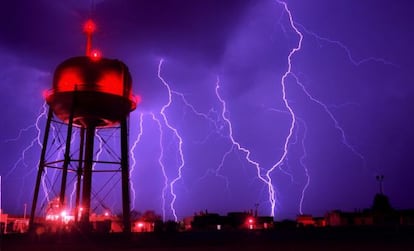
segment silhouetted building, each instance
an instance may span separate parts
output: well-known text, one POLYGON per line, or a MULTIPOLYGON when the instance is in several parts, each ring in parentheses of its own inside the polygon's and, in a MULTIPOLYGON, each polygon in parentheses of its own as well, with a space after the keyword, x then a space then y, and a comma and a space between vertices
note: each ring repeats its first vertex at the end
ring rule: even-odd
POLYGON ((213 231, 220 230, 227 231, 248 229, 250 230, 265 229, 269 229, 274 227, 273 217, 267 216, 255 216, 251 213, 245 212, 230 212, 225 216, 221 216, 215 213, 202 212, 200 213, 188 218, 184 219, 184 230, 192 230, 196 231, 201 230, 213 231))
POLYGON ((302 214, 304 215, 298 215, 296 219, 298 227, 299 226, 315 226, 315 221, 313 217, 311 216, 313 215, 306 215, 302 214))
POLYGON ((409 209, 411 210, 403 210, 399 211, 399 224, 403 226, 414 226, 414 209, 409 209))
POLYGON ((390 226, 399 225, 401 221, 406 222, 410 220, 408 214, 401 218, 400 212, 393 209, 391 205, 387 196, 381 193, 375 195, 373 203, 371 209, 365 209, 361 211, 349 212, 343 212, 339 210, 336 210, 329 212, 325 215, 326 223, 329 226, 390 226))

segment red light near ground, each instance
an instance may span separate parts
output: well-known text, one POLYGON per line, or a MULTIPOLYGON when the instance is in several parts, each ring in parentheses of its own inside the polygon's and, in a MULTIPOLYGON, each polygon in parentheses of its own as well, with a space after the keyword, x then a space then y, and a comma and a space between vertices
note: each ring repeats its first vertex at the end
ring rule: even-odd
POLYGON ((246 221, 248 229, 253 230, 251 229, 255 229, 255 219, 253 217, 249 217, 247 220, 247 223, 246 221))
POLYGON ((84 25, 84 32, 88 34, 90 34, 96 31, 96 25, 92 20, 88 20, 84 25))

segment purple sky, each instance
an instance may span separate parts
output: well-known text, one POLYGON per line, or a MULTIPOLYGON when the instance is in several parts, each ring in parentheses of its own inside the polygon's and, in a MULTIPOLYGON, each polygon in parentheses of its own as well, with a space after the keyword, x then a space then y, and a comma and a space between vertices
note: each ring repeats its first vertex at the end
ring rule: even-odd
MULTIPOLYGON (((173 220, 173 212, 169 207, 172 197, 168 190, 165 194, 166 202, 164 208, 161 197, 165 180, 158 162, 160 135, 158 126, 151 113, 160 121, 163 131, 164 163, 169 183, 177 177, 179 164, 177 140, 163 120, 159 110, 168 103, 168 91, 156 74, 159 60, 164 59, 161 75, 174 92, 181 92, 197 113, 207 114, 207 118, 197 114, 184 103, 182 96, 173 93, 171 106, 165 109, 166 118, 183 139, 182 149, 185 160, 181 178, 172 186, 177 196, 174 204, 178 219, 204 209, 220 213, 250 210, 258 203, 259 214, 271 215, 268 187, 256 176, 257 170, 246 159, 246 154, 232 145, 228 123, 221 117, 223 105, 215 94, 217 75, 220 80, 220 96, 226 103, 226 116, 232 123, 233 137, 242 147, 251 151, 250 159, 260 164, 262 176, 280 159, 292 119, 282 99, 282 76, 286 72, 289 52, 298 45, 299 39, 289 22, 288 15, 276 0, 234 0, 228 1, 214 0, 196 1, 188 0, 122 1, 108 0, 84 1, 19 0, 5 2, 0 10, 0 71, 1 91, 0 108, 3 115, 0 141, 3 208, 8 213, 23 213, 23 205, 31 203, 40 149, 36 142, 28 149, 37 132, 34 125, 43 105, 42 91, 50 88, 54 68, 66 58, 84 54, 85 37, 81 32, 82 23, 90 16, 97 22, 98 30, 94 37, 94 46, 100 49, 105 57, 121 59, 129 66, 133 79, 134 92, 142 97, 142 103, 131 115, 130 146, 139 135, 139 114, 143 113, 143 134, 134 151, 137 162, 131 177, 137 194, 133 206, 138 211, 153 210, 173 220), (214 173, 228 151, 218 176, 214 173), (21 152, 27 148, 23 161, 21 152)), ((414 179, 412 145, 414 138, 413 72, 414 44, 414 5, 411 1, 359 0, 337 1, 322 0, 306 1, 291 0, 287 2, 296 26, 304 36, 301 50, 292 56, 292 73, 285 80, 287 100, 297 119, 286 157, 270 176, 276 193, 275 219, 292 218, 301 212, 318 215, 332 209, 352 210, 369 207, 378 188, 375 175, 384 174, 384 191, 396 209, 414 208, 414 179)), ((119 210, 119 202, 107 202, 114 211, 119 210)), ((45 121, 44 116, 39 123, 43 132, 45 121)))

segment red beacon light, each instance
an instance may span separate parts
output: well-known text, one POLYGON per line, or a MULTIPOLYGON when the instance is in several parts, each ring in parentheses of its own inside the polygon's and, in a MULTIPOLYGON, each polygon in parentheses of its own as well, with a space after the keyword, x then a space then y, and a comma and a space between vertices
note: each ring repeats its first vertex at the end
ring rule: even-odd
POLYGON ((100 60, 102 57, 102 53, 98 50, 95 49, 91 51, 89 57, 92 59, 90 60, 96 61, 100 60))
POLYGON ((86 21, 84 25, 84 29, 83 29, 85 33, 90 34, 94 33, 96 30, 96 25, 93 21, 89 19, 89 20, 86 21))
POLYGON ((97 61, 100 57, 98 56, 101 55, 97 52, 93 52, 92 49, 92 35, 96 30, 96 26, 94 22, 90 19, 85 22, 83 29, 86 35, 86 56, 90 56, 93 60, 95 58, 97 61))

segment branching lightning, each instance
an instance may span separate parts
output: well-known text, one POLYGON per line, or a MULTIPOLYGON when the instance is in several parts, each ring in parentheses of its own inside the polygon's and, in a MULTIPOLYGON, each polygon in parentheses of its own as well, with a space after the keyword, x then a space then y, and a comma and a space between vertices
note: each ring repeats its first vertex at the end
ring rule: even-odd
MULTIPOLYGON (((18 136, 12 139, 5 140, 6 143, 17 141, 21 138, 23 133, 28 131, 34 128, 36 129, 36 135, 27 146, 23 149, 19 159, 15 162, 13 166, 7 173, 4 177, 7 179, 18 167, 21 162, 25 168, 29 166, 25 161, 26 157, 26 153, 37 145, 41 150, 42 146, 40 137, 41 135, 40 122, 43 118, 47 116, 47 106, 45 101, 42 107, 40 112, 36 119, 35 123, 25 128, 20 130, 18 136)), ((22 176, 23 180, 33 172, 37 169, 32 167, 26 174, 22 176)), ((47 200, 49 199, 48 194, 46 190, 44 190, 45 195, 47 200)), ((21 190, 19 194, 21 195, 23 191, 23 186, 21 186, 21 190)), ((37 163, 36 166, 37 167, 39 163, 37 163)), ((46 176, 46 173, 42 174, 46 176)), ((44 185, 46 184, 41 184, 44 185)))
POLYGON ((257 177, 265 186, 269 195, 267 199, 270 206, 270 215, 275 217, 278 196, 274 176, 277 171, 287 174, 294 180, 293 175, 288 168, 290 148, 293 144, 301 146, 301 155, 298 160, 299 164, 303 169, 305 179, 299 198, 299 213, 304 214, 304 204, 306 192, 311 184, 311 178, 309 170, 306 164, 307 153, 305 143, 308 131, 306 123, 303 119, 298 117, 297 112, 290 97, 290 86, 295 85, 299 86, 299 90, 312 102, 318 105, 327 115, 332 122, 335 129, 339 134, 343 145, 366 165, 364 156, 350 142, 344 130, 329 106, 312 94, 301 81, 296 72, 294 61, 295 56, 301 52, 305 34, 313 37, 320 41, 338 46, 344 53, 353 65, 358 66, 370 62, 380 63, 398 67, 384 59, 371 57, 360 60, 356 59, 345 45, 338 41, 319 36, 295 21, 286 1, 276 0, 274 1, 282 7, 284 16, 281 16, 279 21, 286 19, 287 27, 280 26, 283 31, 291 30, 295 40, 294 45, 290 48, 285 60, 286 68, 277 81, 278 89, 280 88, 282 93, 280 98, 283 104, 282 112, 289 116, 288 129, 283 135, 282 150, 277 155, 276 161, 267 168, 262 167, 259 161, 253 159, 251 150, 244 146, 236 139, 227 104, 220 91, 220 80, 217 76, 215 94, 221 107, 217 112, 211 109, 208 113, 200 112, 185 98, 184 94, 174 90, 161 74, 164 60, 160 60, 158 66, 158 78, 167 90, 168 100, 157 114, 151 113, 152 119, 158 123, 160 138, 160 153, 158 161, 163 173, 165 182, 162 194, 163 204, 163 218, 166 218, 166 204, 168 192, 171 196, 170 209, 176 221, 177 217, 175 206, 177 195, 175 189, 177 182, 183 178, 182 173, 185 163, 183 148, 183 138, 178 129, 170 122, 167 112, 176 97, 182 100, 183 104, 196 115, 201 117, 214 127, 213 132, 231 140, 231 145, 224 153, 217 167, 207 171, 201 179, 211 174, 226 180, 226 186, 229 187, 228 179, 220 174, 229 156, 236 151, 240 152, 247 163, 255 168, 255 173, 257 177), (163 143, 164 133, 163 128, 171 132, 174 138, 174 144, 177 144, 178 160, 176 164, 177 170, 177 175, 169 178, 166 171, 167 167, 163 160, 165 156, 163 143), (213 111, 216 117, 212 116, 213 111))
MULTIPOLYGON (((157 118, 157 116, 154 112, 148 113, 157 124, 160 137, 159 143, 160 153, 158 160, 164 180, 164 185, 162 191, 162 216, 165 221, 167 217, 166 207, 167 203, 167 195, 173 197, 169 205, 169 209, 172 213, 175 220, 178 219, 175 207, 175 203, 177 198, 177 195, 174 189, 174 185, 182 178, 182 170, 185 164, 184 156, 182 148, 183 143, 183 139, 176 128, 172 126, 165 111, 172 105, 174 95, 178 97, 182 102, 193 114, 206 120, 214 128, 213 132, 221 134, 222 126, 219 126, 218 121, 212 118, 210 115, 212 113, 216 114, 216 112, 211 108, 208 113, 200 112, 188 101, 183 93, 173 90, 163 77, 161 73, 164 60, 160 59, 158 66, 158 77, 167 90, 168 98, 165 104, 158 113, 161 118, 161 120, 157 118), (177 175, 173 178, 168 177, 167 172, 167 168, 164 163, 164 159, 165 155, 164 150, 165 147, 163 143, 165 139, 165 134, 163 129, 164 125, 169 131, 171 131, 174 137, 177 141, 177 150, 179 158, 178 163, 177 175)), ((207 170, 205 176, 212 172, 216 177, 223 178, 226 182, 226 186, 228 187, 228 179, 219 173, 224 164, 225 159, 234 149, 230 149, 223 158, 219 166, 214 170, 207 170)), ((142 125, 143 115, 141 113, 140 127, 139 132, 143 133, 142 125)), ((130 150, 132 155, 136 145, 140 140, 138 139, 134 142, 133 149, 130 150)))
POLYGON ((304 85, 300 82, 299 78, 294 74, 291 76, 295 79, 295 83, 300 86, 300 87, 307 97, 312 101, 317 104, 321 106, 322 108, 330 118, 334 124, 335 129, 336 129, 340 132, 341 136, 341 140, 343 144, 362 160, 364 168, 366 165, 366 161, 364 156, 359 152, 355 149, 355 147, 350 144, 348 139, 344 130, 340 125, 338 121, 328 107, 328 106, 318 99, 311 95, 304 85))
MULTIPOLYGON (((314 104, 327 115, 342 144, 366 166, 365 156, 352 144, 340 122, 336 117, 331 106, 327 105, 305 85, 303 80, 298 72, 294 59, 302 50, 304 39, 310 37, 317 40, 322 44, 328 44, 339 47, 344 57, 348 59, 351 64, 357 67, 372 62, 399 67, 393 63, 381 58, 370 57, 362 59, 358 59, 345 44, 340 41, 321 36, 295 21, 287 2, 283 0, 275 0, 275 4, 282 7, 283 11, 279 21, 284 22, 286 26, 281 25, 281 29, 285 32, 289 29, 294 39, 294 44, 290 47, 284 62, 284 70, 274 84, 281 91, 281 95, 277 97, 283 104, 281 110, 269 109, 283 113, 289 118, 288 127, 283 133, 283 140, 279 151, 274 153, 276 156, 274 162, 265 167, 261 161, 254 158, 254 152, 246 146, 237 138, 231 118, 231 114, 226 97, 222 92, 220 79, 218 75, 215 84, 215 103, 220 109, 212 109, 204 113, 197 110, 195 106, 189 102, 184 94, 174 89, 162 74, 164 59, 159 60, 158 66, 157 77, 166 90, 167 99, 159 111, 139 114, 138 134, 130 149, 131 163, 129 173, 131 178, 137 167, 137 160, 134 154, 144 135, 144 120, 150 117, 157 125, 159 136, 159 148, 158 163, 163 176, 162 201, 162 212, 163 220, 167 219, 169 213, 173 215, 174 221, 178 220, 176 208, 177 198, 177 186, 183 178, 183 172, 187 165, 183 148, 187 146, 184 142, 183 131, 179 130, 169 115, 174 102, 179 101, 194 114, 207 122, 213 128, 209 135, 216 133, 226 139, 227 146, 216 167, 209 168, 201 179, 211 174, 226 181, 226 187, 230 190, 229 178, 221 174, 232 154, 237 153, 245 163, 254 168, 255 173, 263 189, 267 190, 266 199, 270 205, 269 210, 270 215, 274 217, 276 213, 278 204, 277 185, 275 179, 275 173, 281 172, 291 177, 292 183, 294 180, 293 173, 288 165, 294 157, 291 153, 293 146, 301 148, 301 154, 295 163, 302 168, 305 177, 299 197, 299 213, 304 214, 305 195, 311 183, 311 178, 309 170, 306 164, 307 153, 305 143, 308 131, 307 125, 303 118, 298 117, 298 110, 291 98, 290 87, 294 85, 308 102, 314 104), (168 155, 164 145, 167 139, 171 134, 177 160, 167 164, 166 160, 168 155)), ((40 139, 41 133, 39 122, 47 113, 47 104, 45 103, 41 112, 37 118, 36 123, 20 130, 16 137, 5 141, 6 143, 19 140, 23 134, 35 128, 37 132, 35 138, 23 149, 19 158, 5 176, 6 178, 20 166, 29 167, 25 160, 29 150, 36 146, 43 147, 40 139)), ((97 132, 96 135, 101 145, 95 156, 98 161, 103 151, 104 139, 97 132)), ((130 184, 132 200, 132 209, 135 208, 136 193, 132 178, 130 184)), ((48 185, 42 178, 42 187, 45 194, 44 200, 50 201, 48 185)), ((75 181, 71 195, 71 200, 74 195, 76 187, 75 181)), ((59 159, 64 150, 60 150, 57 154, 59 159)), ((44 176, 48 175, 45 168, 44 176)))
POLYGON ((159 145, 160 153, 158 158, 158 162, 160 166, 162 174, 164 179, 164 183, 161 196, 162 198, 162 215, 164 222, 166 219, 166 194, 168 190, 169 186, 168 180, 169 182, 169 180, 167 175, 165 166, 163 161, 164 155, 164 147, 163 142, 164 134, 160 120, 156 117, 154 113, 151 113, 152 120, 156 122, 158 126, 159 135, 159 145))
MULTIPOLYGON (((286 138, 284 146, 284 153, 278 162, 270 169, 268 171, 266 175, 269 178, 274 169, 279 168, 288 154, 288 149, 297 118, 291 106, 287 97, 287 79, 290 77, 295 84, 299 86, 303 93, 307 96, 309 100, 319 105, 329 117, 333 123, 335 128, 340 134, 342 144, 346 146, 349 150, 361 160, 364 167, 366 167, 366 162, 365 158, 349 141, 344 130, 332 112, 326 104, 311 94, 292 69, 293 65, 292 60, 293 56, 301 50, 304 37, 303 33, 313 37, 320 41, 332 44, 344 50, 348 59, 353 65, 357 67, 365 63, 372 62, 398 67, 399 66, 382 58, 369 57, 357 61, 352 54, 350 49, 340 41, 335 40, 320 36, 314 32, 307 29, 302 25, 293 20, 293 16, 287 5, 287 3, 283 1, 277 0, 277 3, 282 5, 285 13, 287 13, 290 27, 299 38, 297 45, 290 52, 287 59, 287 63, 288 69, 282 77, 281 83, 284 103, 291 116, 292 120, 289 133, 286 138)), ((310 184, 310 176, 305 164, 304 160, 306 157, 306 149, 304 143, 307 131, 306 123, 303 120, 304 132, 302 143, 303 154, 299 160, 300 164, 304 167, 305 175, 307 178, 301 194, 299 206, 299 212, 303 215, 303 204, 305 196, 305 193, 310 184)))
POLYGON ((298 26, 305 33, 316 38, 318 40, 333 44, 339 47, 344 50, 350 62, 355 66, 359 66, 365 63, 373 62, 380 63, 387 65, 390 65, 394 67, 399 67, 399 66, 383 58, 370 57, 357 60, 355 58, 352 54, 350 49, 343 43, 337 40, 330 39, 326 37, 323 37, 308 29, 303 25, 296 22, 294 24, 298 26))
POLYGON ((162 65, 165 60, 161 59, 158 66, 158 77, 166 88, 168 93, 168 102, 161 108, 160 113, 167 128, 171 130, 178 141, 179 164, 177 172, 177 177, 172 180, 169 185, 170 187, 170 192, 173 198, 170 204, 170 207, 176 222, 178 219, 174 205, 176 200, 177 196, 174 190, 174 186, 182 177, 182 170, 185 164, 184 156, 182 148, 183 140, 179 133, 177 129, 172 126, 166 116, 165 111, 171 105, 172 101, 172 93, 171 89, 169 85, 162 76, 161 73, 162 65))
MULTIPOLYGON (((227 125, 229 133, 229 138, 231 141, 232 145, 228 152, 224 155, 221 163, 223 163, 227 155, 231 153, 235 148, 239 151, 244 152, 246 161, 255 167, 257 172, 257 177, 268 187, 269 195, 269 199, 271 203, 276 199, 273 197, 275 194, 274 186, 269 178, 264 178, 261 173, 261 168, 259 163, 251 159, 251 151, 246 148, 242 146, 239 142, 235 140, 233 132, 233 126, 227 114, 228 113, 227 106, 225 100, 221 96, 219 92, 220 86, 220 80, 218 76, 217 78, 215 91, 217 98, 221 104, 222 108, 221 112, 221 116, 227 125)), ((275 216, 273 210, 271 212, 271 216, 275 216)), ((272 203, 272 208, 275 206, 272 203)))
POLYGON ((303 37, 302 33, 298 30, 294 23, 291 13, 287 6, 286 2, 280 1, 276 1, 283 6, 284 10, 288 16, 289 22, 292 28, 298 36, 299 38, 297 45, 292 49, 288 55, 287 60, 287 70, 283 75, 281 79, 280 83, 282 90, 282 96, 283 102, 291 117, 291 121, 288 135, 286 137, 283 147, 283 154, 279 159, 271 168, 267 170, 265 175, 269 184, 269 199, 271 206, 271 215, 274 216, 275 215, 276 199, 275 189, 273 187, 273 183, 271 175, 275 169, 280 168, 281 165, 285 160, 288 154, 288 150, 291 139, 295 128, 296 122, 296 116, 293 109, 290 104, 287 97, 287 92, 286 83, 287 79, 292 73, 292 58, 297 52, 301 50, 302 45, 303 37))
MULTIPOLYGON (((300 195, 299 204, 299 213, 304 215, 303 206, 305 198, 305 194, 310 184, 311 178, 309 174, 309 170, 305 162, 306 157, 307 159, 307 154, 305 142, 307 137, 307 132, 308 130, 306 122, 301 118, 297 116, 297 129, 295 135, 295 142, 291 142, 291 145, 296 144, 297 144, 297 141, 300 141, 301 148, 302 154, 299 158, 299 163, 302 168, 304 172, 305 178, 305 183, 303 187, 300 195), (301 125, 303 128, 302 136, 298 136, 300 129, 301 125)), ((284 111, 273 108, 269 108, 268 110, 274 112, 275 112, 286 114, 290 114, 286 111, 284 111)), ((287 172, 282 169, 281 170, 282 172, 290 177, 292 182, 294 181, 294 176, 290 173, 287 172)))
MULTIPOLYGON (((37 145, 40 149, 44 148, 40 138, 42 131, 40 127, 40 123, 42 119, 46 118, 48 109, 46 102, 45 102, 42 107, 40 114, 38 115, 34 124, 30 126, 19 131, 19 135, 15 138, 7 140, 5 142, 10 142, 19 140, 24 132, 28 131, 33 128, 37 129, 36 130, 36 135, 31 141, 29 145, 23 149, 21 156, 15 163, 6 175, 6 179, 10 175, 19 167, 19 163, 23 163, 23 166, 28 167, 29 165, 25 162, 26 154, 28 151, 37 145)), ((55 148, 56 152, 52 153, 55 155, 55 161, 61 160, 65 149, 63 148, 58 136, 57 136, 56 132, 58 129, 52 124, 51 127, 54 137, 58 142, 58 147, 55 148)), ((41 185, 44 195, 44 197, 41 203, 48 202, 51 200, 50 195, 51 190, 47 183, 47 179, 43 178, 41 181, 41 185)), ((57 169, 55 169, 51 176, 49 180, 55 180, 57 173, 57 169)), ((38 168, 32 168, 22 177, 25 178, 38 168)), ((48 168, 44 169, 43 177, 48 177, 48 168)), ((76 137, 72 137, 71 143, 72 145, 76 137)), ((52 140, 51 144, 56 144, 56 140, 52 140)), ((36 167, 39 167, 39 162, 37 162, 36 167)), ((76 132, 73 134, 76 135, 76 132)))
POLYGON ((20 162, 26 167, 28 166, 26 162, 25 161, 26 153, 31 149, 37 144, 42 149, 42 145, 40 137, 41 135, 41 130, 39 124, 42 118, 47 116, 47 107, 46 103, 44 103, 41 111, 36 120, 34 124, 19 131, 19 132, 18 136, 12 139, 9 139, 4 142, 9 142, 16 141, 20 138, 23 132, 27 131, 32 128, 36 128, 36 135, 32 140, 28 146, 23 149, 20 157, 15 163, 13 166, 5 176, 6 179, 11 173, 13 173, 18 166, 20 162))

